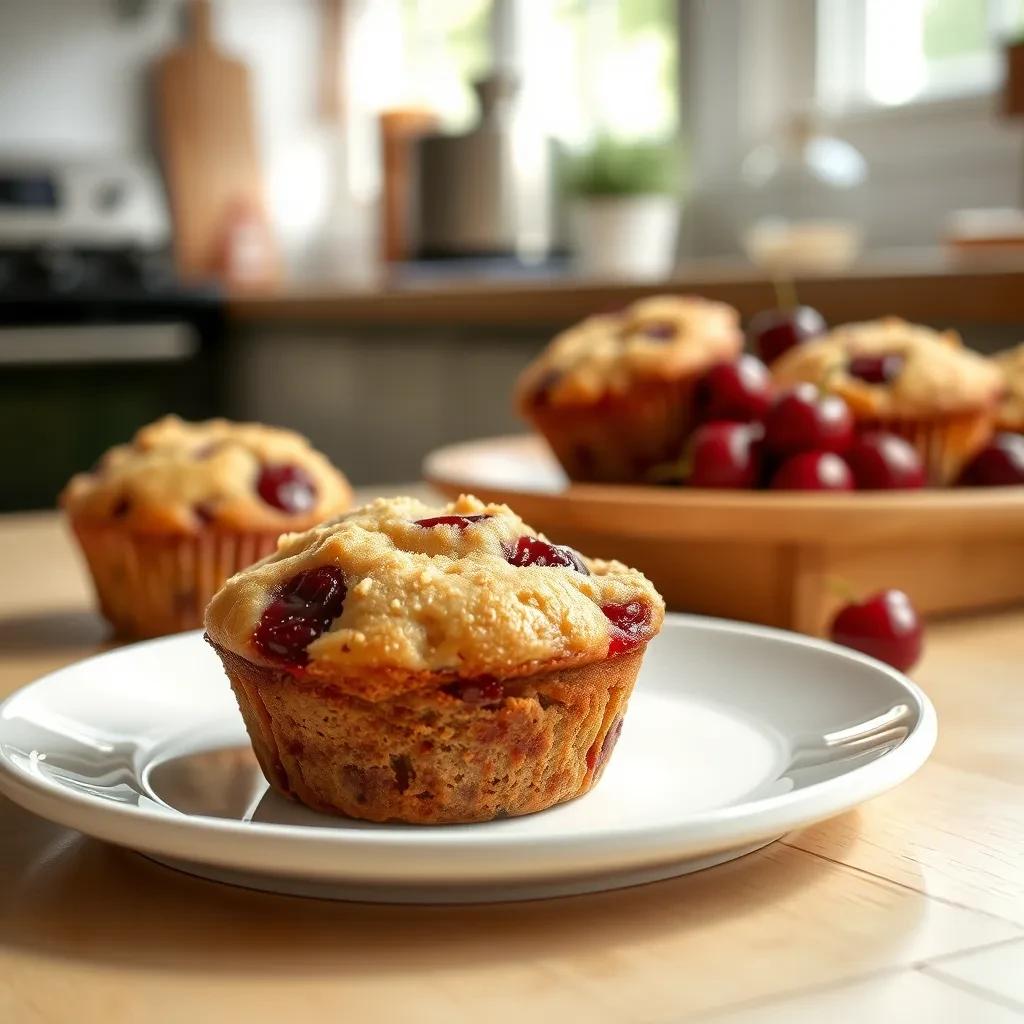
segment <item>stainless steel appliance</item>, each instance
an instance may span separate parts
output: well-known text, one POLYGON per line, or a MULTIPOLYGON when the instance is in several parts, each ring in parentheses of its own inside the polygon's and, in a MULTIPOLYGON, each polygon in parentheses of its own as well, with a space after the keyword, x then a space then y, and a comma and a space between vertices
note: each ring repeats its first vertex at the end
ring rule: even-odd
POLYGON ((550 256, 554 248, 553 219, 552 142, 537 130, 533 119, 517 105, 518 82, 511 74, 495 74, 475 84, 481 113, 477 126, 465 135, 435 134, 420 137, 414 144, 412 161, 414 186, 412 231, 416 253, 422 259, 513 256, 525 262, 538 262, 550 256))
POLYGON ((214 414, 224 405, 221 360, 224 318, 220 296, 214 288, 184 286, 174 277, 166 203, 158 176, 146 163, 134 160, 73 162, 0 158, 0 466, 0 510, 50 506, 71 473, 89 466, 108 446, 128 438, 138 426, 169 410, 196 417, 214 414))

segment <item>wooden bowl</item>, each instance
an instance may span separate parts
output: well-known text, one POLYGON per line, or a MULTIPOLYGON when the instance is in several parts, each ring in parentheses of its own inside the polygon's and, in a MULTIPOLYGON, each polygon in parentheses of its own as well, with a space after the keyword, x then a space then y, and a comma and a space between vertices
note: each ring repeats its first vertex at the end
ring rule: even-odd
POLYGON ((768 624, 823 636, 846 590, 860 595, 889 586, 906 590, 922 613, 953 612, 1024 601, 1024 487, 845 493, 716 491, 679 488, 569 483, 544 442, 534 436, 512 436, 477 441, 439 449, 425 459, 424 476, 449 497, 471 492, 483 500, 510 504, 522 518, 557 542, 574 545, 589 556, 616 558, 642 570, 656 584, 670 608, 768 624))

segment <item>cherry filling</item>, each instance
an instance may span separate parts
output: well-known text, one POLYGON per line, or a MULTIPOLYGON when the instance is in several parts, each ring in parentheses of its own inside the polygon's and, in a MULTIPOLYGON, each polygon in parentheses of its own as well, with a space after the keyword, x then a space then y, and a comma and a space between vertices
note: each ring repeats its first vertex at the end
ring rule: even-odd
POLYGON ((866 355, 856 356, 851 359, 847 367, 848 374, 869 383, 876 384, 884 384, 889 382, 899 375, 904 365, 904 357, 897 354, 884 354, 882 355, 866 355))
POLYGON ((591 746, 586 755, 586 762, 588 769, 595 773, 603 766, 610 756, 621 734, 623 723, 623 719, 619 716, 606 734, 600 748, 596 743, 591 746))
POLYGON ((204 525, 208 525, 216 520, 216 510, 212 503, 206 502, 200 502, 193 506, 193 511, 198 521, 204 525))
POLYGON ((276 598, 265 610, 253 638, 254 646, 266 657, 293 667, 303 667, 308 661, 306 649, 311 642, 321 635, 342 612, 347 592, 347 588, 341 568, 335 566, 322 566, 299 573, 286 583, 276 598))
POLYGON ((451 696, 470 704, 486 706, 500 703, 505 697, 503 684, 496 679, 478 678, 479 679, 460 681, 445 685, 442 689, 451 696))
POLYGON ((562 378, 561 372, 557 370, 551 370, 544 374, 544 375, 534 388, 530 397, 531 401, 535 407, 542 407, 548 405, 550 400, 552 391, 562 378))
POLYGON ((590 575, 589 571, 578 552, 567 546, 554 545, 535 537, 522 536, 517 539, 514 547, 505 551, 506 560, 513 565, 522 567, 533 566, 568 567, 584 575, 590 575))
POLYGON ((613 627, 608 649, 608 657, 633 650, 643 642, 650 622, 651 609, 649 605, 639 599, 624 604, 614 603, 602 605, 602 611, 609 620, 613 627))
POLYGON ((677 331, 677 325, 668 321, 656 321, 642 326, 639 332, 646 338, 656 341, 669 341, 676 337, 677 331))
POLYGON ((461 532, 477 522, 491 518, 489 514, 465 515, 447 515, 416 520, 413 524, 425 528, 431 528, 446 525, 454 527, 461 532))
POLYGON ((309 511, 316 503, 317 491, 314 481, 302 467, 292 464, 274 464, 265 466, 260 474, 257 484, 257 490, 261 498, 268 504, 290 514, 296 514, 309 511))

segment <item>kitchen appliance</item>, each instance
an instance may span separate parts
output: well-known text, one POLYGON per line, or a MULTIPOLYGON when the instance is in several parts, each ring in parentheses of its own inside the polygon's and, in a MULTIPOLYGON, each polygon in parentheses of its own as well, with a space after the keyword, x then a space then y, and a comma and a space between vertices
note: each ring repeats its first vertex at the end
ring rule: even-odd
POLYGON ((413 148, 413 196, 415 249, 420 258, 437 258, 513 256, 526 262, 537 262, 550 255, 554 246, 552 145, 517 103, 518 83, 512 74, 494 74, 474 84, 482 113, 477 127, 462 135, 433 134, 419 138, 413 148))
POLYGON ((219 293, 207 286, 185 286, 176 278, 170 253, 170 227, 162 188, 155 170, 143 160, 123 158, 86 161, 0 157, 0 463, 4 468, 0 492, 0 511, 50 506, 71 473, 89 467, 106 447, 129 438, 138 426, 170 410, 194 418, 213 414, 222 407, 221 355, 224 318, 219 293))

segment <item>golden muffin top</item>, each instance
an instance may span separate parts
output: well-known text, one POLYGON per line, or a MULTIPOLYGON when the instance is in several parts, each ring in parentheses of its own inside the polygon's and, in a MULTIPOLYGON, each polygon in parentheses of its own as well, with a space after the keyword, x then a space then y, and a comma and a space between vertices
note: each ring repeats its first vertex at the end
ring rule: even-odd
POLYGON ((507 507, 464 496, 440 508, 409 498, 381 499, 313 529, 279 538, 278 551, 228 580, 209 605, 205 621, 208 637, 217 645, 255 662, 320 677, 362 676, 364 693, 399 679, 408 685, 446 675, 465 678, 522 676, 541 669, 595 662, 635 648, 659 631, 665 613, 662 599, 644 575, 619 563, 585 558, 574 550, 548 542, 507 507))
POLYGON ((622 394, 644 381, 677 379, 697 374, 716 362, 731 360, 738 355, 744 344, 737 311, 726 304, 693 296, 656 296, 637 301, 618 312, 592 316, 556 336, 535 361, 522 374, 516 388, 517 402, 525 410, 542 405, 568 405, 593 403, 608 395, 622 394))
POLYGON ((281 532, 304 528, 347 509, 351 501, 351 490, 345 476, 296 432, 250 423, 235 423, 220 418, 194 424, 170 415, 140 429, 130 444, 110 448, 92 471, 75 475, 65 488, 59 500, 70 516, 78 522, 113 524, 138 533, 194 534, 206 530, 281 532))
POLYGON ((1008 350, 998 353, 993 357, 993 361, 1002 374, 1005 388, 998 415, 1000 429, 1012 431, 1024 432, 1024 342, 1008 350))
POLYGON ((847 401, 855 415, 863 417, 923 417, 981 410, 994 403, 1002 387, 999 372, 988 359, 964 347, 955 331, 939 332, 892 317, 840 326, 825 335, 792 348, 772 364, 772 375, 779 388, 807 380, 825 391, 839 395, 847 401))

